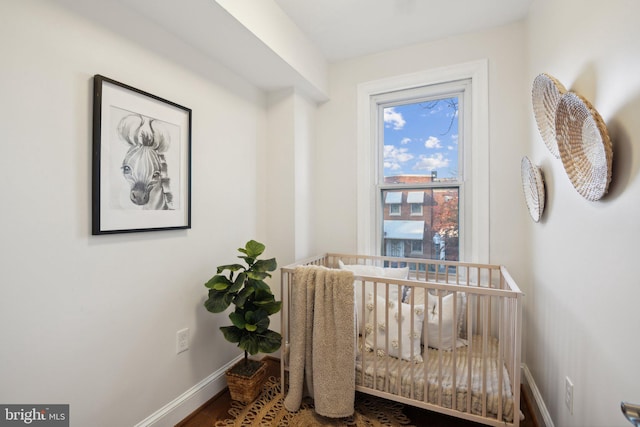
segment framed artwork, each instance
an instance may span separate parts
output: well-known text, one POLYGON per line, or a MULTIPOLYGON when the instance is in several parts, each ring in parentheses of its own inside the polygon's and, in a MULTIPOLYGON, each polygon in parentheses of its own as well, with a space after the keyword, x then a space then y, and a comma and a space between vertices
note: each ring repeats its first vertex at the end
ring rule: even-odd
POLYGON ((99 75, 94 75, 93 133, 92 210, 92 235, 191 228, 191 110, 159 97, 99 75))

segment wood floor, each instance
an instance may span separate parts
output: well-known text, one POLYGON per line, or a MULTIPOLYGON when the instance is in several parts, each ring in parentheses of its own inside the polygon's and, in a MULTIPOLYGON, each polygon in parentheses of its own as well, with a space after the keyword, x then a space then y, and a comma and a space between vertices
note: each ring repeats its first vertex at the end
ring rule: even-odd
MULTIPOLYGON (((210 400, 188 417, 176 425, 176 427, 212 427, 215 421, 222 420, 228 418, 228 411, 231 400, 229 392, 226 389, 210 400)), ((405 406, 405 413, 412 421, 413 425, 420 427, 449 427, 453 426, 466 427, 479 427, 484 425, 476 423, 413 407, 405 406)), ((520 427, 539 427, 540 424, 532 414, 531 406, 527 404, 527 399, 523 398, 521 402, 521 408, 525 416, 525 420, 520 423, 520 427)), ((266 357, 268 364, 268 376, 280 377, 280 367, 279 360, 270 357, 266 357)))

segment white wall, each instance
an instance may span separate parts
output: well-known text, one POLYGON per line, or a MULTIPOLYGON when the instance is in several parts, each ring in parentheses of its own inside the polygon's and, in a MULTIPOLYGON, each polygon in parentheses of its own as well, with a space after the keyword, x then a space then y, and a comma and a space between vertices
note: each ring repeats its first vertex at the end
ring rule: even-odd
POLYGON ((53 1, 24 0, 0 2, 0 134, 3 150, 0 160, 0 180, 3 184, 0 242, 1 295, 0 300, 0 403, 70 403, 73 426, 117 426, 134 425, 222 367, 241 352, 222 338, 217 326, 229 323, 227 317, 211 315, 202 306, 206 293, 203 283, 215 272, 215 265, 234 261, 236 248, 257 235, 266 236, 265 229, 257 230, 257 152, 264 150, 266 122, 265 95, 165 32, 112 2, 95 10, 96 20, 53 1), (192 230, 97 236, 90 236, 92 79, 96 72, 193 109, 192 216, 192 230), (176 330, 190 328, 190 351, 175 355, 176 330), (117 16, 123 30, 117 32, 100 24, 100 13, 117 16), (153 47, 132 41, 132 33, 145 34, 153 47), (185 67, 179 59, 188 59, 195 69, 185 67))
POLYGON ((613 177, 609 193, 599 202, 587 202, 573 188, 559 159, 553 158, 542 141, 533 119, 532 108, 528 107, 527 139, 532 160, 542 166, 546 180, 548 205, 541 224, 529 223, 532 271, 532 283, 526 298, 528 304, 526 337, 528 349, 526 359, 556 426, 629 426, 620 411, 620 401, 640 402, 640 372, 637 368, 640 343, 637 339, 639 288, 635 269, 639 233, 640 199, 638 136, 640 132, 640 51, 638 46, 640 5, 637 1, 614 0, 606 2, 571 0, 534 0, 528 22, 528 91, 536 75, 543 72, 553 75, 566 86, 589 99, 605 120, 614 145, 613 177), (564 405, 564 377, 568 375, 575 385, 573 416, 564 405))
POLYGON ((327 66, 326 61, 320 50, 300 29, 288 16, 274 0, 247 1, 225 0, 215 0, 257 38, 276 54, 280 59, 288 64, 300 77, 301 84, 299 90, 304 90, 309 95, 317 99, 326 100, 327 78, 327 66))
POLYGON ((357 125, 357 87, 360 83, 487 58, 489 63, 490 173, 490 260, 508 265, 516 279, 524 280, 526 265, 526 245, 513 245, 513 236, 522 234, 525 228, 526 214, 521 196, 520 165, 524 144, 518 137, 526 122, 526 101, 521 96, 525 82, 524 48, 525 38, 523 22, 489 31, 450 38, 436 42, 417 45, 336 63, 330 66, 330 100, 319 108, 316 157, 318 184, 316 189, 318 210, 316 231, 318 250, 356 252, 357 209, 356 205, 357 125))
POLYGON ((268 97, 268 151, 264 154, 266 174, 259 179, 259 185, 265 189, 263 198, 258 205, 260 221, 265 221, 269 236, 273 242, 272 249, 280 255, 279 265, 284 266, 298 260, 313 255, 314 231, 312 221, 314 214, 313 184, 315 180, 313 151, 315 142, 315 118, 316 104, 307 97, 291 89, 270 93, 268 97))

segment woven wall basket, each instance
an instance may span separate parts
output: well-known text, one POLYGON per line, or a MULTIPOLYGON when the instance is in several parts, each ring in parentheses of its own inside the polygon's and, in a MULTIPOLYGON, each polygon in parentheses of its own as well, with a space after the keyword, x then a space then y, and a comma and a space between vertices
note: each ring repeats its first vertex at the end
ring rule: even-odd
POLYGON ((525 156, 522 158, 521 165, 521 170, 522 184, 526 205, 534 222, 539 222, 544 210, 545 204, 545 191, 543 178, 540 169, 534 165, 532 163, 529 158, 525 156))
POLYGON ((612 154, 612 145, 604 121, 588 100, 573 92, 568 92, 562 96, 557 108, 556 117, 556 130, 560 157, 566 172, 571 182, 580 195, 591 201, 599 200, 607 191, 611 180, 613 152, 612 154))
POLYGON ((533 110, 539 131, 545 144, 554 157, 559 158, 559 153, 556 135, 556 125, 555 121, 557 105, 562 95, 567 92, 565 88, 556 78, 544 73, 537 76, 534 80, 532 90, 532 96, 533 110))

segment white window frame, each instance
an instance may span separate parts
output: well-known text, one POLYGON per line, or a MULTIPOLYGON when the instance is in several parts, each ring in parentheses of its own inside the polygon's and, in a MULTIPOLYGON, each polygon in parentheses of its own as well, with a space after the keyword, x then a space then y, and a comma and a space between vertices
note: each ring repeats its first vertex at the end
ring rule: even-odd
POLYGON ((411 208, 410 215, 411 216, 422 216, 424 215, 423 210, 423 205, 421 204, 413 203, 415 204, 410 204, 410 210, 411 208), (414 210, 415 208, 415 212, 414 210))
POLYGON ((380 255, 381 245, 379 227, 382 220, 382 213, 379 207, 378 169, 379 155, 377 137, 378 131, 371 126, 376 122, 377 106, 373 101, 377 96, 399 90, 405 90, 466 79, 471 79, 470 132, 464 142, 464 181, 465 193, 460 200, 460 208, 464 215, 460 217, 460 261, 489 263, 489 178, 488 61, 485 59, 404 75, 363 83, 358 86, 358 139, 357 154, 358 158, 357 207, 357 245, 358 253, 370 255, 380 255))

